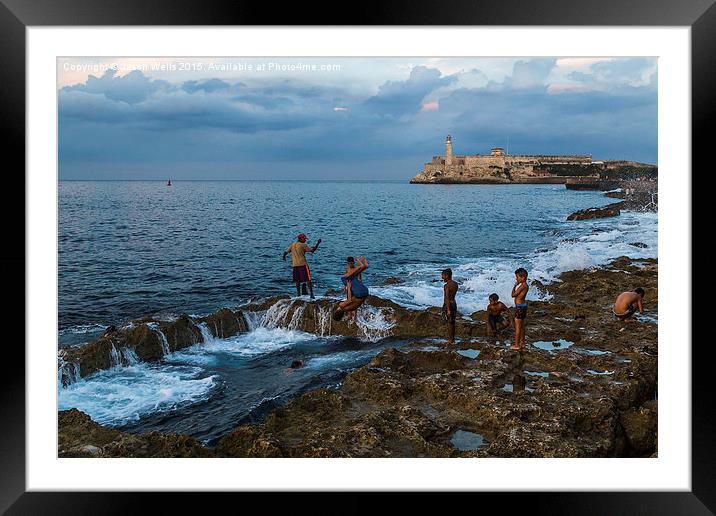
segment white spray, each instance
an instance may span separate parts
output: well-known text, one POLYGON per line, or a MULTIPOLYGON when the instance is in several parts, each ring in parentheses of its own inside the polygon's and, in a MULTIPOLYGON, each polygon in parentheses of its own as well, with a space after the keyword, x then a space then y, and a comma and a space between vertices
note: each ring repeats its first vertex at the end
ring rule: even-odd
POLYGON ((170 351, 169 345, 166 337, 159 327, 157 323, 151 322, 153 323, 147 323, 147 325, 153 332, 157 334, 161 347, 162 347, 163 355, 169 355, 170 351))

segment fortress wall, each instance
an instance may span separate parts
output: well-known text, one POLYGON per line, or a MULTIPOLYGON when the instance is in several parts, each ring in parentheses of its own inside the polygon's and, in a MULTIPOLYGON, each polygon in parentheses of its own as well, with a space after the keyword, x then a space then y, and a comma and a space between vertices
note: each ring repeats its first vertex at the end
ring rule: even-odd
POLYGON ((451 164, 447 165, 443 156, 434 156, 431 162, 425 164, 422 173, 429 175, 436 174, 443 176, 467 179, 492 175, 496 172, 495 168, 510 172, 512 176, 526 176, 535 177, 549 170, 549 164, 588 165, 592 163, 591 156, 581 155, 513 155, 503 156, 481 155, 470 155, 466 156, 453 156, 451 164))
POLYGON ((589 164, 592 160, 591 156, 567 155, 560 156, 552 155, 517 155, 515 156, 509 156, 508 159, 514 162, 518 162, 522 161, 529 162, 552 163, 584 163, 589 164))
POLYGON ((495 166, 504 167, 505 163, 504 157, 498 156, 499 157, 487 156, 464 156, 466 166, 473 167, 486 167, 495 166))

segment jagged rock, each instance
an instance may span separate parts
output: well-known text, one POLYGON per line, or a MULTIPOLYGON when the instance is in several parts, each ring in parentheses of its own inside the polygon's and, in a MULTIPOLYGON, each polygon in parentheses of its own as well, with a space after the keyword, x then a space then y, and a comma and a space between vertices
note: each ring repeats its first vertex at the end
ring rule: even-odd
POLYGON ((248 326, 242 312, 240 311, 235 312, 227 308, 223 308, 218 311, 205 317, 200 319, 201 322, 205 323, 214 336, 220 338, 224 338, 248 331, 248 326))
POLYGON ((189 436, 177 434, 161 434, 157 432, 153 432, 143 435, 128 434, 117 430, 106 428, 96 423, 86 414, 76 409, 71 409, 58 412, 58 457, 210 457, 214 455, 212 451, 205 448, 197 441, 189 436))
MULTIPOLYGON (((259 302, 246 305, 242 309, 249 311, 266 312, 266 317, 273 326, 295 329, 323 336, 330 335, 338 335, 352 337, 369 337, 372 329, 383 336, 414 338, 442 336, 446 334, 445 323, 440 308, 429 308, 425 310, 414 310, 403 307, 392 301, 370 295, 356 317, 360 319, 362 314, 373 314, 376 326, 382 319, 383 323, 382 331, 378 326, 372 327, 368 324, 357 323, 348 316, 340 321, 333 320, 331 316, 337 301, 325 299, 309 300, 282 296, 265 299, 259 302)), ((477 334, 479 327, 471 321, 458 319, 456 326, 456 335, 465 338, 477 334)))
MULTIPOLYGON (((240 425, 218 442, 215 455, 226 457, 581 457, 654 456, 656 443, 656 403, 652 399, 657 379, 658 326, 639 322, 625 329, 609 310, 617 294, 634 287, 635 280, 646 289, 645 307, 656 307, 658 299, 658 265, 656 260, 633 260, 622 256, 605 268, 563 273, 557 282, 544 286, 551 300, 530 302, 527 330, 527 348, 521 352, 510 350, 506 344, 482 337, 484 323, 461 322, 465 336, 458 345, 436 349, 437 344, 428 338, 401 349, 389 348, 376 355, 368 364, 348 374, 339 389, 323 389, 303 394, 270 413, 263 424, 240 425), (459 429, 481 434, 485 444, 473 450, 457 450, 450 438, 459 429), (550 342, 560 339, 569 340, 550 352, 531 345, 538 340, 550 342), (475 358, 467 358, 456 351, 463 349, 480 351, 475 358)), ((185 436, 130 435, 100 427, 78 411, 61 412, 60 456, 162 456, 210 453, 185 436)), ((331 301, 275 298, 244 308, 264 312, 277 324, 317 329, 324 314, 330 314, 331 301)), ((444 327, 438 308, 415 312, 374 297, 366 305, 394 323, 394 331, 433 336, 442 335, 444 327)), ((355 324, 342 321, 330 331, 355 331, 355 324)))
POLYGON ((620 215, 621 209, 623 207, 622 203, 614 203, 605 207, 599 208, 591 208, 574 212, 567 217, 568 221, 612 217, 620 215))
POLYGON ((245 425, 238 428, 223 438, 217 443, 216 452, 217 456, 222 457, 256 457, 260 458, 277 457, 283 457, 283 454, 276 444, 274 440, 265 437, 262 431, 254 425, 245 425))
POLYGON ((655 452, 657 440, 657 402, 652 400, 646 402, 641 406, 637 408, 631 408, 620 415, 620 422, 623 428, 626 439, 634 454, 638 456, 650 456, 655 452))
POLYGON ((401 279, 396 277, 389 277, 384 280, 383 284, 386 285, 390 285, 401 284, 405 281, 401 279))
POLYGON ((204 338, 197 324, 205 323, 214 336, 226 337, 247 331, 247 323, 241 311, 233 311, 227 308, 223 308, 217 312, 196 321, 184 313, 172 321, 156 321, 149 318, 139 319, 122 328, 110 327, 99 338, 85 345, 62 350, 62 362, 59 367, 63 383, 67 384, 76 379, 70 373, 77 365, 80 378, 102 369, 106 369, 119 365, 129 365, 138 360, 149 362, 159 360, 168 352, 173 352, 204 341, 204 338))

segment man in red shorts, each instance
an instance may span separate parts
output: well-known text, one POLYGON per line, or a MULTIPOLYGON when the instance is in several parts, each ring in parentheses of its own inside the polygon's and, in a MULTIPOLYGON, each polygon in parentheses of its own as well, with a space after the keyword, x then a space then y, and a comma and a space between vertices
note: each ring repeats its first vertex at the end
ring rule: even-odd
POLYGON ((285 260, 287 255, 290 253, 292 257, 293 275, 293 281, 295 282, 297 290, 297 296, 301 297, 301 284, 306 283, 310 291, 311 300, 315 298, 314 296, 309 268, 305 256, 306 252, 314 253, 321 242, 321 239, 318 240, 315 246, 311 247, 306 242, 306 235, 302 233, 297 236, 297 241, 290 244, 283 254, 283 260, 285 260))

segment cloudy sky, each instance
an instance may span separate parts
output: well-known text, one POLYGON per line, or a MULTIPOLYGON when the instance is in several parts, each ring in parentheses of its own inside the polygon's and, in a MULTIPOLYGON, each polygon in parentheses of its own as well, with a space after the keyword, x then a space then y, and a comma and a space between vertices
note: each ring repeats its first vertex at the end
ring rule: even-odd
POLYGON ((452 134, 455 154, 489 153, 491 146, 509 147, 510 154, 591 154, 594 159, 629 159, 657 164, 657 62, 655 58, 561 58, 170 58, 75 58, 58 60, 59 179, 409 179, 434 155, 443 154, 445 134, 452 134))

